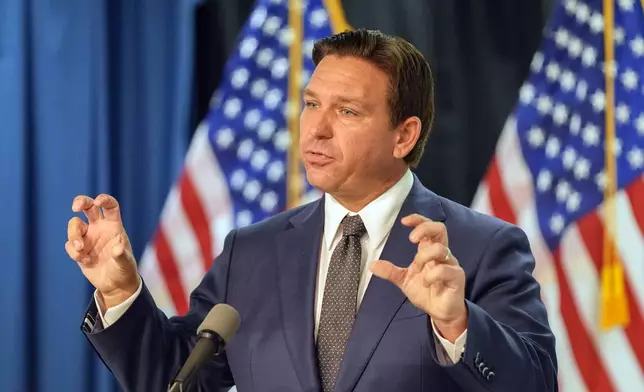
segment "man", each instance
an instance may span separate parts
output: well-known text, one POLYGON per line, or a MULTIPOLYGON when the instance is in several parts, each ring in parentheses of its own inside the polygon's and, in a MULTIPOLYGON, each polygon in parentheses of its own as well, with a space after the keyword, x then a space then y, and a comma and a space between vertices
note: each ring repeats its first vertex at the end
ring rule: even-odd
POLYGON ((239 391, 557 391, 557 366, 554 335, 550 331, 538 284, 531 275, 535 263, 526 237, 520 229, 457 204, 428 191, 409 170, 420 161, 433 118, 433 83, 429 66, 420 53, 406 41, 372 31, 361 30, 334 35, 317 43, 312 54, 317 68, 304 92, 304 106, 301 116, 300 150, 308 181, 326 194, 319 200, 228 234, 223 250, 192 295, 188 315, 169 319, 158 309, 138 274, 116 200, 108 195, 76 197, 72 211, 84 211, 89 223, 75 217, 69 223, 66 249, 96 290, 82 328, 90 343, 127 391, 162 391, 181 366, 194 343, 196 328, 214 304, 225 302, 239 310, 242 325, 222 355, 212 359, 198 375, 199 391, 220 391, 236 385, 239 391))

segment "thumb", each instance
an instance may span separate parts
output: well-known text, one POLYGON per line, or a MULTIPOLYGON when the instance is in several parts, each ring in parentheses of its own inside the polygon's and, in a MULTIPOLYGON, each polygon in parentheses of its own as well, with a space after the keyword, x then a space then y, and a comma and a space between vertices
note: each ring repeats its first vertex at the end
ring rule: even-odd
POLYGON ((119 263, 124 264, 133 262, 131 253, 125 248, 125 242, 124 233, 119 234, 119 239, 118 243, 113 246, 112 251, 112 255, 113 259, 119 263))
POLYGON ((381 278, 389 281, 394 284, 400 288, 403 284, 406 273, 406 269, 398 267, 388 261, 382 260, 376 260, 371 263, 370 268, 371 272, 375 275, 381 278))

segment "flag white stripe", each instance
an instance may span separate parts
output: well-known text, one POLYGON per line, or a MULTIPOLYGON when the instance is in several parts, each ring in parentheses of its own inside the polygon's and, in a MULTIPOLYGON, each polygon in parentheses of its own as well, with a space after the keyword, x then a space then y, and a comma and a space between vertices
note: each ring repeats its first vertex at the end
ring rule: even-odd
POLYGON ((210 239, 215 257, 221 250, 225 236, 233 227, 233 217, 228 184, 217 160, 212 150, 208 134, 208 124, 206 120, 198 126, 186 158, 186 171, 189 175, 200 200, 210 228, 210 239))
POLYGON ((166 236, 167 241, 174 257, 174 260, 181 277, 182 284, 187 296, 201 280, 205 271, 203 259, 199 244, 192 227, 184 212, 180 199, 179 191, 175 186, 168 196, 168 201, 161 215, 160 225, 166 236))
POLYGON ((140 263, 140 274, 145 281, 146 286, 154 299, 157 306, 169 317, 176 314, 176 310, 175 305, 172 299, 164 278, 159 268, 155 247, 153 243, 149 243, 145 250, 140 263))
POLYGON ((603 365, 616 389, 622 391, 644 390, 644 378, 629 341, 623 330, 615 328, 605 332, 599 330, 599 301, 600 285, 597 271, 593 261, 588 253, 576 224, 572 224, 566 231, 562 238, 560 249, 562 265, 571 289, 573 298, 582 320, 594 342, 603 365))

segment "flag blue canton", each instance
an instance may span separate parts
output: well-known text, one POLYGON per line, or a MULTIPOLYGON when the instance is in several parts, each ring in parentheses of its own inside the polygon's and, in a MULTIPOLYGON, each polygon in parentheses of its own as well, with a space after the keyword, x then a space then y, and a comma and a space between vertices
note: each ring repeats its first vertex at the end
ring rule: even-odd
POLYGON ((543 46, 535 55, 531 64, 531 75, 520 90, 519 102, 514 114, 522 152, 534 180, 536 206, 540 228, 549 247, 554 251, 566 226, 602 205, 607 180, 605 170, 605 112, 606 104, 605 81, 606 71, 614 75, 615 152, 618 190, 625 187, 642 174, 644 166, 644 86, 642 79, 644 59, 644 15, 640 2, 635 0, 617 0, 614 9, 614 61, 607 63, 604 58, 604 19, 601 1, 564 0, 546 30, 543 46))
MULTIPOLYGON (((237 48, 225 67, 222 84, 214 96, 211 110, 208 116, 209 140, 230 188, 231 200, 237 226, 244 226, 264 219, 286 209, 287 187, 287 158, 291 140, 287 124, 287 115, 292 109, 288 101, 288 83, 300 83, 300 90, 307 84, 314 68, 311 56, 314 41, 332 34, 329 16, 321 0, 302 1, 302 46, 303 64, 301 74, 294 77, 298 80, 289 80, 289 47, 294 38, 293 30, 289 26, 288 0, 263 0, 258 2, 243 29, 237 48)), ((302 178, 305 191, 311 191, 310 185, 302 178)))

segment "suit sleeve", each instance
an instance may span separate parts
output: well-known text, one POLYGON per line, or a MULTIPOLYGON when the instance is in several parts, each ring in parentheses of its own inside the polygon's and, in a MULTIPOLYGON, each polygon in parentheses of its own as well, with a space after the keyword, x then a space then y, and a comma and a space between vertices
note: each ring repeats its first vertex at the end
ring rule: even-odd
MULTIPOLYGON (((91 301, 81 329, 95 351, 107 367, 114 375, 123 390, 128 392, 143 391, 166 391, 170 381, 176 374, 188 356, 196 341, 196 331, 205 316, 215 304, 225 302, 229 269, 234 235, 234 230, 226 238, 223 251, 215 260, 197 288, 190 294, 190 309, 186 315, 169 318, 158 308, 144 283, 140 294, 125 313, 113 324, 103 330, 95 303, 91 301)), ((197 388, 192 390, 202 392, 227 391, 235 384, 224 353, 208 362, 200 372, 196 380, 197 388)))
POLYGON ((480 263, 471 285, 470 295, 466 302, 468 312, 467 341, 460 362, 448 365, 438 357, 437 350, 443 349, 436 345, 435 339, 429 339, 435 361, 442 366, 463 389, 468 391, 547 392, 557 391, 557 363, 555 351, 555 338, 549 327, 546 310, 540 296, 540 286, 532 274, 535 264, 527 238, 522 230, 513 226, 505 226, 496 232, 480 263))

